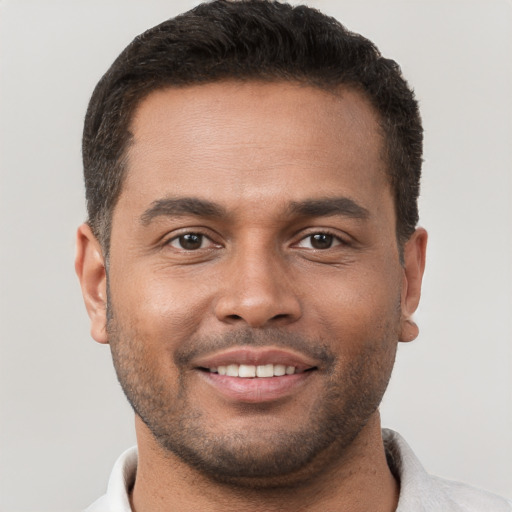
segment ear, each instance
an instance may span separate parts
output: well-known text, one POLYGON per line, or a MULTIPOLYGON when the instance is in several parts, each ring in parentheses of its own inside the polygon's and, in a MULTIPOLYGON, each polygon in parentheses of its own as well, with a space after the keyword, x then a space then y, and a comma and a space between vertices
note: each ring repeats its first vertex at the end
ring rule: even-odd
POLYGON ((401 303, 401 320, 399 341, 406 342, 412 341, 417 337, 419 330, 412 317, 418 306, 421 293, 421 287, 425 264, 427 239, 428 237, 427 232, 422 228, 418 228, 406 243, 404 249, 404 261, 401 303))
POLYGON ((91 321, 91 334, 94 340, 100 343, 108 343, 108 339, 106 326, 107 322, 107 292, 105 262, 102 250, 100 244, 92 232, 91 228, 86 224, 82 224, 78 229, 77 233, 76 248, 75 269, 79 279, 86 308, 91 321))

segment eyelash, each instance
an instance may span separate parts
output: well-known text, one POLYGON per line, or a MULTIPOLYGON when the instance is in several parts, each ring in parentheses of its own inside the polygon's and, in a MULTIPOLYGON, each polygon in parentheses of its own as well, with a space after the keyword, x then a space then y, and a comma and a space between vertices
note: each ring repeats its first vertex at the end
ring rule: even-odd
POLYGON ((322 251, 330 249, 337 246, 345 246, 349 245, 347 241, 339 236, 339 235, 334 233, 329 230, 325 230, 313 231, 302 237, 299 241, 295 246, 296 246, 305 241, 308 240, 312 241, 313 237, 320 235, 330 237, 331 239, 331 246, 324 248, 318 248, 312 247, 307 249, 311 250, 322 251))
POLYGON ((195 249, 188 249, 184 247, 177 247, 173 246, 173 242, 180 243, 180 239, 183 239, 188 236, 192 237, 195 236, 200 238, 200 245, 202 246, 203 244, 206 240, 210 241, 214 245, 219 246, 221 244, 216 244, 214 240, 209 236, 199 231, 186 231, 174 236, 165 242, 165 245, 173 247, 178 250, 189 252, 193 252, 197 250, 203 249, 205 248, 199 247, 195 249))
MULTIPOLYGON (((199 231, 187 231, 174 236, 165 242, 165 245, 173 247, 178 250, 189 252, 193 252, 207 248, 202 247, 203 243, 208 240, 213 245, 220 246, 209 236, 199 231), (200 238, 200 246, 196 248, 188 248, 184 247, 180 240, 186 237, 195 237, 193 236, 200 238), (173 242, 179 243, 181 247, 177 247, 173 245, 173 242)), ((327 250, 340 245, 346 246, 350 244, 338 235, 328 230, 324 230, 314 231, 307 234, 301 238, 298 242, 292 245, 296 247, 302 243, 309 239, 312 246, 307 248, 308 250, 323 251, 327 250), (312 241, 314 237, 319 235, 329 237, 330 239, 330 246, 321 248, 319 247, 314 247, 312 241)))

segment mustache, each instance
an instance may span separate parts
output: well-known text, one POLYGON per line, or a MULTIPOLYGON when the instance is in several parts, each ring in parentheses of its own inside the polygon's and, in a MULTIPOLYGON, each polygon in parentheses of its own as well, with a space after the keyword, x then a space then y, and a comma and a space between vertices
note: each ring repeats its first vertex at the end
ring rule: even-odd
POLYGON ((177 366, 189 366, 194 359, 209 355, 216 352, 242 346, 261 347, 266 347, 270 346, 285 349, 292 349, 317 361, 325 367, 331 367, 335 362, 335 356, 326 344, 320 340, 314 340, 304 336, 276 328, 263 330, 247 329, 229 332, 222 335, 194 337, 184 346, 179 348, 174 355, 174 361, 177 366))

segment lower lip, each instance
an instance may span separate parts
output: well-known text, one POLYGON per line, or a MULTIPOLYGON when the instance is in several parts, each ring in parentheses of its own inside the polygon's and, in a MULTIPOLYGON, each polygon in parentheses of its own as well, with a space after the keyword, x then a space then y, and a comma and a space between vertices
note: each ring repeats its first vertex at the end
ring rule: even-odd
POLYGON ((248 403, 260 403, 274 401, 285 397, 291 394, 304 385, 314 371, 310 371, 277 377, 259 378, 247 378, 231 377, 210 372, 199 371, 206 381, 225 397, 234 401, 248 403))

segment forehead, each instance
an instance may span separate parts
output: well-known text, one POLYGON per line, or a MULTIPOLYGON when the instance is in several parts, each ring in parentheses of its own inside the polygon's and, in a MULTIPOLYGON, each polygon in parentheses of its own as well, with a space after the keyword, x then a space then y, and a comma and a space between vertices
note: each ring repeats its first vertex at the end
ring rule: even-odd
POLYGON ((135 112, 131 127, 133 138, 128 154, 128 171, 122 194, 132 191, 152 197, 166 195, 200 195, 218 202, 235 198, 266 201, 281 197, 285 191, 290 196, 321 196, 332 195, 334 187, 340 186, 344 196, 372 194, 378 188, 388 190, 384 163, 381 157, 383 140, 377 116, 367 99, 354 89, 342 88, 331 92, 314 87, 288 83, 236 82, 232 81, 154 91, 142 101, 135 112))

